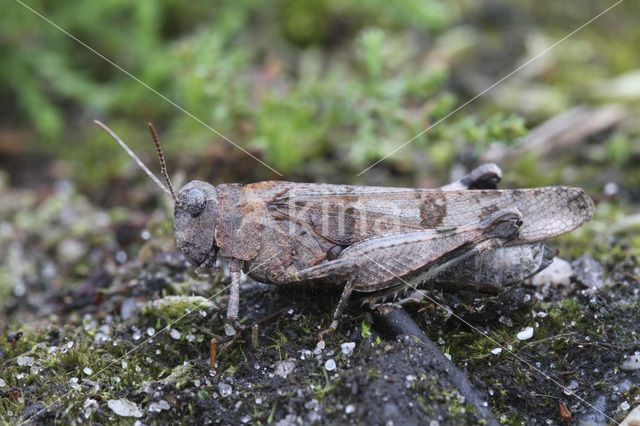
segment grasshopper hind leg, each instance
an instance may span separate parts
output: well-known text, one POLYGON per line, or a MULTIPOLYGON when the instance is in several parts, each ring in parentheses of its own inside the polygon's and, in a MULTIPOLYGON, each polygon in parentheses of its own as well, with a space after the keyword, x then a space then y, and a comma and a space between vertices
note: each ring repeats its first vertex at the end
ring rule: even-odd
POLYGON ((487 163, 481 165, 474 169, 468 174, 458 180, 444 186, 440 187, 440 189, 446 191, 477 189, 496 189, 498 184, 502 177, 502 170, 495 163, 487 163))
POLYGON ((334 312, 332 322, 330 326, 318 335, 321 340, 329 333, 337 329, 339 323, 339 319, 344 311, 357 282, 357 259, 353 258, 343 258, 328 261, 328 262, 302 270, 295 274, 293 281, 302 281, 325 280, 330 279, 340 281, 346 278, 346 282, 337 306, 334 312))
POLYGON ((506 209, 495 213, 482 222, 453 230, 445 229, 429 229, 368 239, 345 248, 340 254, 338 259, 302 270, 291 276, 290 283, 313 280, 333 280, 346 283, 334 315, 330 328, 321 333, 321 338, 330 331, 336 329, 341 315, 347 304, 353 290, 366 293, 388 293, 393 294, 407 287, 415 288, 412 283, 429 281, 435 275, 468 257, 502 245, 516 237, 522 222, 518 210, 506 209))

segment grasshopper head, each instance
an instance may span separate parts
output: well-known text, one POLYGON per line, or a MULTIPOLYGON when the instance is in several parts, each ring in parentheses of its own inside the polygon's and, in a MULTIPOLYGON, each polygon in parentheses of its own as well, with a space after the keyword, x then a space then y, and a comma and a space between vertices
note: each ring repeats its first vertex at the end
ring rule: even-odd
POLYGON ((177 246, 190 263, 196 266, 204 266, 205 263, 210 265, 215 258, 216 251, 215 240, 215 233, 218 217, 218 201, 217 192, 214 186, 203 181, 193 180, 180 189, 176 198, 173 225, 177 246))
POLYGON ((164 158, 156 132, 150 122, 148 126, 154 140, 161 166, 161 171, 167 183, 166 188, 159 180, 115 133, 101 122, 94 120, 96 124, 105 130, 136 162, 159 187, 174 200, 175 205, 173 226, 178 248, 191 264, 198 266, 212 266, 212 262, 216 257, 215 233, 218 217, 218 199, 215 187, 205 182, 194 180, 185 185, 176 196, 167 172, 164 158))

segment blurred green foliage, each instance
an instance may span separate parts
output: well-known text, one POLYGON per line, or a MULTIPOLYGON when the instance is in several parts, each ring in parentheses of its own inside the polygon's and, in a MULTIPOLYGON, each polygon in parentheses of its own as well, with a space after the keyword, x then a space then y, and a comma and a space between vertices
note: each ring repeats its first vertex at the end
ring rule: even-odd
MULTIPOLYGON (((383 155, 455 107, 455 97, 445 89, 450 68, 445 60, 431 60, 418 38, 429 39, 443 30, 450 21, 450 10, 437 0, 392 3, 375 0, 342 1, 330 0, 281 0, 268 4, 250 0, 218 2, 214 5, 180 3, 172 0, 128 2, 118 0, 91 3, 32 1, 29 5, 115 63, 239 144, 262 151, 267 162, 283 172, 300 170, 308 159, 331 154, 338 155, 356 169, 383 155)), ((6 54, 0 76, 1 91, 14 94, 15 114, 38 133, 39 147, 74 161, 79 175, 90 181, 100 181, 101 175, 121 172, 120 166, 98 169, 95 165, 117 148, 111 142, 85 130, 92 117, 116 116, 128 125, 113 125, 127 141, 146 138, 142 133, 144 119, 156 121, 165 131, 165 148, 169 154, 186 151, 201 152, 205 145, 221 141, 193 119, 172 108, 170 104, 93 53, 16 3, 0 18, 6 54), (79 147, 78 129, 85 138, 92 138, 79 147)), ((466 130, 481 139, 492 131, 467 125, 466 130)))
MULTIPOLYGON (((279 171, 303 177, 318 173, 308 164, 317 162, 329 177, 333 169, 358 172, 447 115, 487 85, 468 91, 459 70, 490 75, 490 83, 513 69, 516 59, 554 41, 574 28, 554 21, 569 13, 555 10, 553 17, 524 0, 514 5, 476 4, 465 1, 417 0, 390 2, 379 0, 277 0, 267 3, 251 0, 225 0, 209 3, 162 0, 82 2, 32 0, 28 4, 87 45, 243 147, 254 152, 279 171), (523 10, 562 29, 548 33, 516 27, 519 20, 514 11, 523 10), (487 72, 481 55, 501 48, 506 52, 512 38, 519 43, 512 57, 503 58, 498 72, 487 72), (468 26, 464 20, 475 20, 476 27, 468 26)), ((129 163, 113 142, 89 125, 94 117, 107 121, 137 152, 152 154, 144 123, 151 120, 158 126, 168 156, 209 153, 213 146, 224 146, 221 154, 249 160, 205 127, 68 36, 17 3, 11 3, 0 17, 0 46, 3 52, 3 65, 0 69, 0 94, 5 100, 8 119, 36 132, 32 150, 43 151, 72 164, 77 181, 98 184, 119 175, 129 163)), ((559 46, 553 67, 543 60, 540 70, 530 77, 539 88, 513 91, 479 109, 471 105, 423 135, 388 160, 399 171, 414 171, 421 177, 436 169, 445 172, 454 162, 476 158, 492 143, 514 143, 531 123, 572 103, 589 99, 577 83, 591 81, 608 70, 623 71, 638 63, 616 50, 594 58, 594 49, 605 44, 611 35, 593 30, 588 42, 575 37, 564 51, 559 46)), ((625 144, 617 140, 607 148, 614 161, 623 161, 625 144)), ((594 1, 574 18, 578 25, 602 8, 594 1)), ((250 177, 273 177, 266 168, 250 177)))

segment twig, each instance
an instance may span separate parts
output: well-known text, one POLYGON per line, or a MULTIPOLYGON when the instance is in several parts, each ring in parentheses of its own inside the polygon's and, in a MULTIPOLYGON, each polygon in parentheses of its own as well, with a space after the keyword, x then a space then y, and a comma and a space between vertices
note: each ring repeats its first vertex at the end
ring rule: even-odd
POLYGON ((217 356, 218 341, 215 337, 211 339, 210 348, 210 369, 215 370, 216 366, 217 356))
POLYGON ((382 314, 374 310, 374 320, 376 328, 386 337, 395 338, 400 335, 405 335, 412 336, 420 340, 424 345, 427 357, 432 360, 432 369, 440 375, 445 375, 449 383, 457 389, 465 397, 467 402, 475 407, 479 416, 486 420, 488 425, 498 425, 497 421, 486 405, 486 397, 472 385, 465 374, 454 365, 428 337, 422 331, 409 315, 402 307, 386 314, 382 314))

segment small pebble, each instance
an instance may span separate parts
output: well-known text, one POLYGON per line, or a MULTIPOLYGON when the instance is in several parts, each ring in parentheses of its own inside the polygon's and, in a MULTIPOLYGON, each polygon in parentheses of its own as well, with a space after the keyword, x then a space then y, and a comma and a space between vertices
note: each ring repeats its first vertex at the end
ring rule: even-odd
POLYGON ((82 389, 80 385, 78 383, 78 378, 74 378, 76 377, 70 379, 70 385, 73 389, 77 391, 81 391, 82 389))
POLYGON ((26 356, 22 356, 17 358, 17 364, 20 366, 31 366, 33 365, 35 361, 33 357, 26 356))
POLYGON ((294 371, 295 365, 293 361, 289 359, 285 360, 282 360, 277 362, 275 368, 274 374, 279 376, 285 378, 292 372, 294 371))
POLYGON ((234 336, 235 336, 236 332, 234 328, 230 324, 226 324, 225 327, 225 335, 229 337, 234 336))
POLYGON ((115 258, 116 262, 121 264, 127 261, 127 254, 123 251, 121 250, 116 253, 115 258))
POLYGON ((83 369, 83 373, 87 375, 91 375, 92 373, 92 369, 88 367, 86 367, 83 369))
POLYGON ((84 415, 85 419, 87 419, 91 416, 92 412, 96 410, 98 408, 98 404, 97 401, 91 398, 89 398, 84 402, 83 406, 84 410, 84 415))
POLYGON ((170 406, 168 402, 164 400, 160 400, 160 401, 150 403, 147 409, 147 411, 152 412, 161 412, 161 411, 170 409, 170 406))
POLYGON ((220 382, 218 385, 218 389, 222 397, 226 397, 230 395, 232 392, 232 387, 226 383, 220 382))
POLYGON ((633 355, 624 360, 620 367, 623 370, 639 370, 640 368, 640 355, 633 355))
POLYGON ((170 337, 174 339, 175 340, 179 340, 181 337, 181 333, 177 330, 176 329, 172 329, 170 332, 170 337))
POLYGON ((345 407, 345 413, 348 414, 353 414, 351 413, 355 412, 355 406, 354 404, 350 404, 345 407))
POLYGON ((533 335, 534 331, 533 327, 527 327, 521 331, 517 334, 517 338, 522 341, 522 340, 526 340, 530 339, 533 335))
POLYGON ((327 371, 334 371, 336 368, 336 364, 334 360, 332 359, 330 359, 325 362, 325 367, 327 371))
POLYGON ((498 347, 491 350, 491 352, 492 354, 497 355, 501 353, 502 352, 502 348, 498 347))
POLYGON ((617 183, 613 182, 609 182, 604 185, 603 191, 606 196, 612 196, 617 194, 619 190, 619 187, 617 183))
POLYGON ((341 349, 343 354, 348 357, 352 355, 355 347, 355 342, 349 342, 341 344, 341 349))
POLYGON ((504 316, 500 316, 498 320, 505 325, 509 327, 513 327, 513 323, 511 319, 504 316))
POLYGON ((108 407, 117 415, 124 417, 134 417, 138 418, 143 416, 143 413, 137 408, 136 404, 126 399, 119 399, 117 400, 108 400, 107 403, 108 407))

